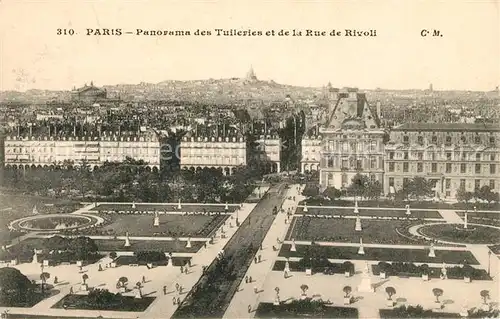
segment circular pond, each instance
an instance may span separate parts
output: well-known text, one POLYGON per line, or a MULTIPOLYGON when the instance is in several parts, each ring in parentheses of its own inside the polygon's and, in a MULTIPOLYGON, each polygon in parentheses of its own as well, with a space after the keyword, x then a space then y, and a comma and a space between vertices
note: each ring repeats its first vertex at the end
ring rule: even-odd
POLYGON ((61 214, 51 214, 49 215, 43 215, 26 217, 15 221, 11 224, 14 229, 25 231, 58 231, 78 229, 86 228, 96 224, 98 222, 95 217, 83 215, 61 214))
POLYGON ((473 224, 469 224, 467 229, 465 229, 463 224, 458 224, 438 223, 436 224, 428 224, 418 228, 418 232, 423 236, 452 243, 467 244, 492 244, 500 242, 500 229, 493 226, 473 224))

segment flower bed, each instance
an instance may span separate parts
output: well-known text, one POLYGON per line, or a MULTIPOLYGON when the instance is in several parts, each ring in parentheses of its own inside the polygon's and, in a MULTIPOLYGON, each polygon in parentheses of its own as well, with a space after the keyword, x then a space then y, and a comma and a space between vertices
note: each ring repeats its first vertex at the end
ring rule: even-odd
POLYGON ((308 211, 306 212, 303 211, 304 207, 297 207, 295 214, 314 215, 329 215, 352 216, 358 215, 362 216, 383 217, 401 217, 406 219, 407 217, 412 218, 420 219, 425 218, 431 218, 442 219, 442 217, 438 211, 432 210, 418 210, 412 211, 410 207, 411 214, 406 216, 406 210, 377 209, 366 209, 360 208, 358 214, 355 214, 353 208, 344 208, 322 207, 308 207, 308 211))
MULTIPOLYGON (((440 278, 441 272, 441 268, 437 267, 420 266, 410 263, 386 263, 382 262, 376 265, 372 265, 372 270, 373 274, 378 276, 383 268, 387 276, 410 277, 420 277, 424 274, 428 274, 429 278, 440 278)), ((493 280, 484 269, 478 269, 471 267, 469 275, 472 280, 493 280)), ((462 267, 458 266, 453 267, 447 267, 447 275, 448 279, 464 279, 465 272, 462 267)))
POLYGON ((329 306, 319 301, 299 300, 295 300, 291 303, 285 303, 278 305, 273 305, 273 303, 259 303, 258 307, 255 314, 255 318, 358 318, 358 311, 356 308, 344 307, 339 307, 329 306))
MULTIPOLYGON (((358 255, 358 247, 326 246, 320 246, 316 246, 320 255, 330 259, 349 260, 371 260, 384 261, 407 262, 432 263, 460 264, 465 260, 467 264, 474 265, 480 264, 473 255, 468 251, 459 251, 437 250, 435 252, 436 257, 432 258, 428 256, 428 250, 420 249, 379 248, 373 247, 364 247, 365 255, 358 255)), ((308 245, 296 245, 296 252, 290 251, 291 244, 283 244, 278 255, 281 257, 303 257, 306 252, 308 245)))
POLYGON ((95 240, 96 243, 100 251, 140 251, 155 250, 167 252, 181 252, 196 253, 204 244, 204 242, 196 241, 191 241, 192 248, 186 248, 186 241, 166 241, 144 240, 130 240, 132 246, 128 247, 124 247, 124 240, 95 240))
MULTIPOLYGON (((162 204, 151 204, 135 203, 135 208, 132 208, 132 204, 113 203, 111 204, 100 204, 96 207, 91 209, 91 211, 155 211, 182 212, 225 212, 225 204, 220 205, 208 204, 181 204, 181 209, 178 209, 178 203, 162 204)), ((227 212, 233 212, 240 207, 237 205, 233 205, 229 204, 227 212)))
MULTIPOLYGON (((113 261, 115 262, 117 266, 127 266, 131 264, 135 264, 142 265, 142 266, 147 265, 147 262, 143 260, 138 260, 136 256, 119 256, 113 261)), ((172 257, 172 262, 174 266, 182 266, 186 264, 190 259, 191 261, 191 257, 172 257)), ((153 265, 158 266, 163 266, 167 265, 168 261, 168 256, 166 259, 162 261, 154 262, 153 265)))
POLYGON ((113 297, 113 299, 102 303, 97 303, 90 299, 88 295, 70 294, 72 295, 67 295, 50 308, 62 308, 67 307, 67 309, 93 310, 97 310, 135 312, 141 312, 147 309, 147 307, 157 298, 153 297, 148 297, 136 298, 133 296, 122 296, 118 294, 113 297))
POLYGON ((392 309, 380 309, 379 314, 381 319, 390 318, 451 318, 460 318, 460 315, 456 313, 434 312, 431 310, 425 310, 420 306, 412 307, 414 306, 403 306, 405 305, 392 309))
POLYGON ((445 241, 454 242, 473 244, 494 244, 500 242, 500 230, 490 227, 473 225, 469 225, 469 229, 463 229, 463 224, 431 224, 420 228, 418 231, 424 236, 445 241))
MULTIPOLYGON (((313 272, 320 272, 331 275, 332 274, 343 274, 346 272, 346 268, 349 268, 348 271, 353 275, 355 271, 354 265, 351 263, 347 264, 350 266, 346 267, 346 263, 330 263, 330 262, 326 265, 322 265, 311 268, 313 272)), ((289 261, 289 267, 290 271, 299 272, 303 272, 307 269, 303 262, 297 261, 289 261)), ((274 263, 272 271, 284 271, 286 262, 281 260, 279 260, 274 263)))

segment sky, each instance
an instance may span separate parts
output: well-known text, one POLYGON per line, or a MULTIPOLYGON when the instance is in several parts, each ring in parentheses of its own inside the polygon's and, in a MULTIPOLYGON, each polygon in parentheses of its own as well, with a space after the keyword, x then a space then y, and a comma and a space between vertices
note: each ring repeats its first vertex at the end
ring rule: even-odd
POLYGON ((65 90, 93 81, 95 85, 134 84, 142 82, 155 83, 166 80, 192 80, 214 78, 244 77, 251 65, 259 79, 300 86, 322 86, 330 82, 337 87, 353 86, 368 89, 424 89, 433 84, 434 89, 481 90, 490 91, 500 84, 500 1, 429 0, 325 1, 230 1, 108 0, 104 1, 58 0, 0 0, 0 90, 54 89, 65 90), (213 34, 215 28, 245 30, 250 29, 263 31, 284 29, 338 31, 345 35, 345 29, 376 30, 377 37, 281 37, 277 36, 243 37, 218 37, 213 34), (149 30, 212 30, 212 36, 177 37, 173 36, 86 36, 86 28, 120 28, 124 31, 149 30), (423 29, 440 31, 442 36, 420 36, 423 29), (75 29, 76 35, 56 35, 58 29, 75 29))

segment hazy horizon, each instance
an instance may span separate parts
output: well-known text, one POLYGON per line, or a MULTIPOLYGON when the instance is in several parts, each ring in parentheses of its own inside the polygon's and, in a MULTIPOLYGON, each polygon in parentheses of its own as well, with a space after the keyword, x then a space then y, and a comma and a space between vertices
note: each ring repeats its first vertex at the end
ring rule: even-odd
POLYGON ((110 0, 105 2, 78 0, 67 2, 52 0, 37 2, 26 0, 2 0, 0 6, 0 91, 32 89, 69 90, 74 86, 78 87, 93 80, 96 85, 156 83, 170 79, 179 81, 244 77, 251 64, 260 80, 272 80, 281 84, 308 87, 321 87, 331 82, 334 87, 386 88, 394 90, 427 89, 432 82, 434 90, 492 91, 500 84, 500 55, 499 0, 472 2, 464 0, 447 0, 439 1, 423 0, 362 2, 354 0, 313 2, 249 1, 167 1, 147 0, 139 2, 110 0), (87 28, 119 28, 133 32, 138 28, 146 30, 213 30, 218 28, 244 30, 312 29, 317 30, 377 30, 377 37, 296 37, 146 36, 127 35, 98 37, 85 35, 87 28), (78 34, 71 36, 56 35, 57 28, 75 29, 78 34), (439 30, 443 37, 421 36, 421 29, 439 30))

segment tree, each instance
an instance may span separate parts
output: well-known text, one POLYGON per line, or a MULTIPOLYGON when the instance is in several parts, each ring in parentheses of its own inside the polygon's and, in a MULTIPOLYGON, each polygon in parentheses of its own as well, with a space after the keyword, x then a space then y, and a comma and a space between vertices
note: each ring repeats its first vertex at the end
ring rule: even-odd
POLYGON ((483 185, 479 190, 477 196, 478 194, 478 198, 486 201, 489 203, 493 202, 495 199, 495 194, 490 188, 488 185, 483 185))
POLYGON ((82 275, 83 285, 87 284, 86 283, 86 282, 89 278, 90 277, 86 274, 84 274, 82 275))
POLYGON ((458 202, 462 202, 466 203, 468 202, 466 194, 468 194, 467 193, 464 186, 462 185, 457 189, 456 194, 455 196, 458 202))
POLYGON ((118 282, 121 288, 122 286, 122 288, 126 287, 126 286, 128 282, 128 278, 123 276, 119 278, 118 282))
POLYGON ((42 293, 43 293, 45 289, 45 285, 46 281, 50 278, 50 274, 46 272, 42 272, 40 275, 41 283, 41 287, 42 293))
POLYGON ((347 189, 348 193, 354 196, 361 197, 362 199, 364 195, 370 182, 368 176, 357 173, 351 180, 351 184, 349 185, 347 189))
POLYGON ((433 189, 434 186, 432 182, 422 177, 416 176, 410 181, 408 186, 409 188, 409 194, 413 196, 418 200, 422 197, 433 197, 434 192, 433 189))
POLYGON ((341 196, 341 191, 336 188, 332 186, 328 187, 324 190, 323 195, 331 200, 342 197, 341 196))
POLYGON ((349 286, 344 286, 343 289, 344 294, 345 294, 344 298, 348 298, 352 291, 352 288, 349 286))
POLYGON ((22 304, 27 301, 31 297, 33 285, 29 279, 18 270, 14 268, 9 267, 5 267, 0 269, 0 301, 2 305, 9 306, 14 306, 22 304))
POLYGON ((481 298, 483 299, 483 303, 486 304, 487 304, 487 300, 490 298, 490 294, 488 290, 481 290, 480 293, 481 298))
POLYGON ((388 288, 387 286, 385 290, 386 292, 389 300, 392 300, 392 296, 396 294, 396 291, 394 287, 390 286, 388 288))
POLYGON ((307 290, 309 289, 308 285, 304 284, 303 283, 300 287, 300 288, 302 291, 302 295, 306 295, 307 290))
POLYGON ((444 293, 442 289, 438 288, 433 288, 432 291, 434 295, 436 298, 436 303, 439 303, 440 302, 439 299, 443 294, 444 293))
POLYGON ((115 258, 116 260, 117 254, 117 253, 113 251, 114 252, 110 252, 109 255, 109 257, 114 260, 115 258))
POLYGON ((374 199, 378 200, 383 190, 381 183, 377 180, 373 180, 375 181, 370 181, 367 186, 365 192, 365 197, 369 198, 370 199, 374 199))

